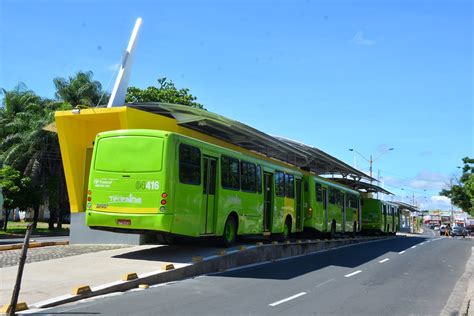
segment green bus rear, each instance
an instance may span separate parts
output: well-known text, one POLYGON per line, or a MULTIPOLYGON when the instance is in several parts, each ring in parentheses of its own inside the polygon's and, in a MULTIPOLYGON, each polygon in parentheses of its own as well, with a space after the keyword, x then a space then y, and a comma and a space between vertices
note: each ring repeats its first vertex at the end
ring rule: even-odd
POLYGON ((303 230, 303 173, 277 163, 261 159, 174 133, 156 130, 121 130, 99 133, 96 138, 92 158, 87 196, 86 224, 93 229, 130 233, 143 233, 197 237, 204 236, 225 236, 228 221, 234 221, 238 235, 255 235, 287 234, 303 230))

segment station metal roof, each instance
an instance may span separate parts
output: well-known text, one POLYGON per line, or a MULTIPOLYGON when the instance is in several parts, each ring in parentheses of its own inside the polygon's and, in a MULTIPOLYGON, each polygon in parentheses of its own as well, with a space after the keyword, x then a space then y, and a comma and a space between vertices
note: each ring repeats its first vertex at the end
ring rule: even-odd
POLYGON ((397 201, 393 201, 392 203, 396 204, 400 207, 398 208, 406 209, 410 211, 416 212, 420 212, 419 208, 410 204, 402 202, 397 201))
POLYGON ((332 180, 359 191, 364 192, 370 193, 374 193, 378 192, 389 195, 393 195, 394 194, 377 185, 368 182, 362 181, 358 181, 354 179, 346 178, 329 178, 332 180))
POLYGON ((242 123, 205 110, 181 105, 162 103, 132 103, 125 106, 176 119, 177 124, 215 137, 238 146, 290 164, 318 175, 339 175, 344 178, 349 176, 358 180, 362 179, 375 180, 364 173, 354 168, 340 160, 316 148, 291 140, 280 137, 274 137, 242 123))

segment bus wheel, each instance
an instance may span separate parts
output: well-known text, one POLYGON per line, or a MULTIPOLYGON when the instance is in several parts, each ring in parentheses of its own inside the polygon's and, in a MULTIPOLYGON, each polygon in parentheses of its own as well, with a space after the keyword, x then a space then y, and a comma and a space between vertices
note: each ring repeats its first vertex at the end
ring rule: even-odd
POLYGON ((237 236, 237 226, 236 221, 234 216, 229 216, 226 221, 224 228, 224 232, 220 242, 222 246, 227 247, 231 246, 235 241, 237 236))
POLYGON ((174 236, 168 235, 163 235, 163 239, 165 240, 166 244, 171 245, 176 243, 176 240, 174 236))
POLYGON ((287 219, 286 219, 283 231, 282 238, 285 241, 289 239, 291 232, 291 220, 288 216, 287 219))
POLYGON ((332 239, 334 239, 336 234, 336 222, 334 219, 331 224, 330 237, 332 239))

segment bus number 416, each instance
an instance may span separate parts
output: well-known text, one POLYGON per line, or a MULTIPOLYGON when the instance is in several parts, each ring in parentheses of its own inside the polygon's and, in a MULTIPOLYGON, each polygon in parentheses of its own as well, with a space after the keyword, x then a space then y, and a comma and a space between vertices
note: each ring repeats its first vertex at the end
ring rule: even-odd
POLYGON ((139 190, 158 190, 159 188, 159 182, 157 181, 137 181, 136 184, 136 189, 139 190))

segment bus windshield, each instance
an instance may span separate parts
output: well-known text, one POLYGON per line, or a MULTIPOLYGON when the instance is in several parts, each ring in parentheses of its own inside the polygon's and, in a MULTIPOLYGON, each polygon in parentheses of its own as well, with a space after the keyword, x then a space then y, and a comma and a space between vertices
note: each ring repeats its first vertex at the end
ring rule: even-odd
POLYGON ((140 136, 114 136, 100 139, 96 148, 97 152, 95 158, 94 169, 98 171, 135 173, 146 172, 156 172, 161 171, 162 165, 163 139, 158 137, 140 136))

